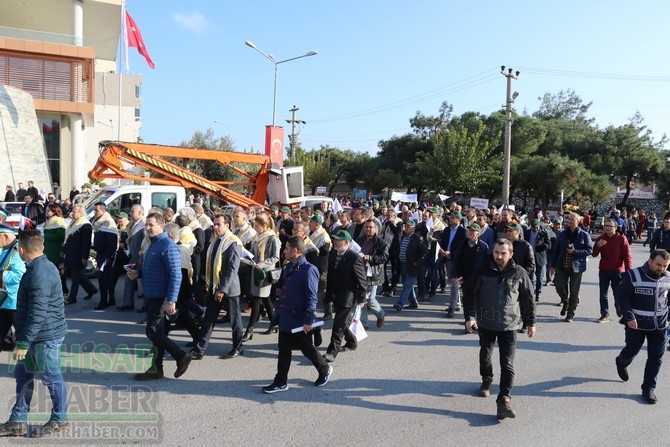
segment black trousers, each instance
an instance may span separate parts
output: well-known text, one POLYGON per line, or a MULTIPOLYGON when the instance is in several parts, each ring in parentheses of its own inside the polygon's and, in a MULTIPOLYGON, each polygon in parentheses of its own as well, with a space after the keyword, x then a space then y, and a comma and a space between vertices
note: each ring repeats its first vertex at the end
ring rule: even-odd
POLYGON ((186 354, 175 342, 168 338, 167 331, 165 325, 169 324, 165 317, 165 313, 163 307, 164 299, 160 298, 151 298, 145 297, 145 302, 147 313, 146 334, 153 345, 153 349, 152 371, 163 371, 163 358, 166 350, 177 361, 182 360, 186 354))
POLYGON ((350 346, 357 347, 357 340, 349 328, 351 324, 353 316, 351 311, 352 307, 341 307, 336 304, 334 308, 335 312, 332 329, 331 341, 326 351, 334 357, 336 357, 343 340, 350 346))
POLYGON ((616 364, 620 367, 627 367, 633 360, 639 352, 646 339, 647 343, 647 359, 644 371, 644 377, 642 385, 642 390, 653 390, 656 388, 657 378, 660 369, 667 344, 666 335, 666 330, 661 330, 645 331, 632 329, 625 325, 625 346, 616 360, 616 364))
MULTIPOLYGON (((274 309, 272 301, 270 297, 253 297, 251 304, 252 309, 248 323, 247 331, 252 330, 259 317, 261 304, 262 304, 269 318, 271 319, 274 313, 274 309)), ((271 324, 272 327, 272 321, 271 324)))
POLYGON ((70 272, 72 279, 70 290, 68 296, 68 301, 76 301, 78 292, 80 285, 82 286, 87 294, 91 295, 97 292, 96 288, 88 278, 82 269, 71 269, 70 272))
POLYGON ((0 309, 0 352, 2 349, 2 345, 4 344, 5 338, 8 334, 14 323, 14 316, 16 311, 8 309, 0 309))
POLYGON ((217 320, 219 313, 225 302, 229 307, 229 312, 232 331, 233 349, 241 350, 243 346, 242 340, 243 334, 241 315, 240 301, 239 296, 233 297, 224 297, 221 302, 217 302, 211 294, 207 294, 207 305, 196 346, 192 351, 200 354, 204 354, 207 348, 217 320))
POLYGON ((102 265, 102 262, 105 262, 104 270, 99 272, 98 276, 98 280, 100 296, 100 304, 115 304, 115 292, 113 284, 114 273, 113 264, 113 258, 109 258, 105 261, 99 261, 99 265, 102 265))
POLYGON ((320 374, 326 374, 328 371, 328 365, 326 361, 313 344, 311 333, 306 334, 303 332, 294 333, 279 331, 278 347, 279 351, 278 356, 278 366, 277 373, 274 380, 274 384, 282 385, 286 384, 292 358, 292 349, 299 349, 302 353, 314 366, 320 374))
POLYGON ((480 373, 482 377, 493 377, 492 357, 494 345, 497 338, 500 357, 500 362, 501 372, 499 398, 503 396, 510 396, 514 380, 514 360, 517 336, 516 330, 508 331, 491 331, 480 327, 478 331, 480 342, 480 373))

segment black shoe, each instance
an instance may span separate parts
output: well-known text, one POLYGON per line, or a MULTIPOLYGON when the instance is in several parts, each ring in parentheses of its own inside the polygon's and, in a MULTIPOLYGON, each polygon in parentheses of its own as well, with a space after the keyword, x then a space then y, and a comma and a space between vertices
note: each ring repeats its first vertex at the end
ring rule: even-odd
POLYGON ((93 296, 94 295, 99 292, 97 291, 99 290, 95 290, 95 291, 86 295, 83 299, 86 300, 90 300, 93 296))
POLYGON ((191 354, 192 360, 199 360, 203 359, 204 355, 204 354, 199 352, 191 351, 191 354))
POLYGON ((108 303, 100 303, 93 309, 96 310, 104 310, 106 308, 110 306, 110 304, 108 303))
POLYGON ((119 311, 129 311, 134 309, 134 306, 129 306, 123 306, 115 308, 119 311))
POLYGON ((273 382, 273 383, 269 385, 262 388, 263 392, 267 394, 273 394, 279 392, 288 391, 288 385, 286 384, 280 385, 273 382))
POLYGON ((243 349, 238 350, 236 349, 232 349, 231 351, 224 356, 223 356, 220 358, 227 359, 231 359, 236 358, 243 355, 244 352, 243 349))
POLYGON ((75 304, 78 302, 75 300, 65 300, 64 303, 64 305, 68 305, 75 304))
POLYGON ((45 424, 39 427, 35 428, 31 434, 31 438, 40 438, 52 435, 59 432, 63 429, 69 426, 69 421, 50 421, 45 424))
POLYGON ((253 339, 253 328, 249 328, 251 329, 247 329, 244 334, 242 340, 244 342, 246 342, 253 339))
POLYGON ((278 327, 275 325, 271 326, 267 329, 267 330, 263 332, 264 335, 268 335, 273 334, 278 332, 278 327))
POLYGON ((574 312, 570 311, 568 311, 566 316, 564 320, 565 322, 572 323, 574 318, 574 312))
POLYGON ((357 346, 346 344, 345 344, 338 349, 338 353, 339 352, 353 351, 357 349, 357 346))
POLYGON ((514 418, 515 414, 511 407, 510 396, 503 396, 497 400, 497 418, 501 420, 507 418, 514 418))
POLYGON ((323 317, 322 318, 323 321, 327 321, 332 319, 332 313, 324 313, 323 317))
POLYGON ((627 381, 629 380, 629 375, 627 369, 627 367, 621 367, 617 365, 617 372, 622 381, 626 382, 627 381))
POLYGON ((562 308, 559 315, 564 316, 566 315, 569 303, 566 301, 563 302, 559 304, 563 307, 562 308))
POLYGON ((485 376, 483 377, 482 378, 482 383, 480 386, 479 391, 479 395, 482 397, 488 397, 490 394, 490 388, 492 383, 493 377, 489 376, 485 376))
POLYGON ((324 354, 323 357, 326 361, 330 363, 335 361, 335 357, 330 352, 329 354, 328 352, 324 354))
POLYGON ((326 385, 329 381, 330 377, 332 374, 333 370, 332 366, 328 365, 328 369, 326 373, 324 374, 319 374, 319 376, 315 382, 314 381, 314 385, 318 387, 322 387, 326 385))
POLYGON ((137 310, 137 313, 145 313, 147 310, 145 306, 141 307, 141 308, 137 310))
POLYGON ((657 402, 657 398, 655 394, 653 389, 649 389, 647 390, 643 390, 642 395, 644 400, 649 404, 656 404, 657 402))
POLYGON ((322 334, 322 330, 321 326, 318 327, 312 330, 313 334, 314 346, 317 347, 321 346, 323 341, 322 334))
POLYGON ((177 361, 177 369, 174 374, 174 377, 177 378, 181 377, 187 370, 189 365, 192 360, 192 352, 187 352, 185 356, 179 361, 177 361))
POLYGON ((26 422, 16 422, 8 421, 0 425, 0 437, 4 437, 8 436, 17 437, 25 436, 28 430, 28 426, 26 422))
POLYGON ((194 341, 188 343, 184 346, 188 348, 193 348, 198 344, 194 341))
POLYGON ((405 307, 407 309, 417 309, 419 308, 418 304, 410 304, 405 307))
POLYGON ((393 305, 393 308, 398 312, 400 312, 402 309, 401 305, 400 305, 396 303, 396 304, 393 305))
POLYGON ((142 373, 135 374, 134 379, 140 381, 156 380, 161 379, 165 376, 164 375, 163 371, 155 371, 147 370, 146 372, 142 373))
POLYGON ((453 318, 454 314, 454 310, 453 308, 449 308, 447 311, 447 313, 446 317, 449 318, 453 318))
POLYGON ((136 323, 139 324, 146 324, 147 320, 145 319, 143 320, 142 320, 136 323))

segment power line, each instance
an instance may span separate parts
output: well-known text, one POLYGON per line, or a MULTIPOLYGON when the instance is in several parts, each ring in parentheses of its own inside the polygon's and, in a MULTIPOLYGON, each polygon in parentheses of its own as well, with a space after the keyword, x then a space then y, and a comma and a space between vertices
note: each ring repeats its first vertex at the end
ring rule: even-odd
POLYGON ((563 70, 550 69, 526 67, 519 67, 519 69, 525 73, 530 73, 551 76, 600 79, 605 80, 628 81, 653 82, 670 82, 670 76, 656 76, 642 75, 620 74, 608 73, 590 72, 563 70))

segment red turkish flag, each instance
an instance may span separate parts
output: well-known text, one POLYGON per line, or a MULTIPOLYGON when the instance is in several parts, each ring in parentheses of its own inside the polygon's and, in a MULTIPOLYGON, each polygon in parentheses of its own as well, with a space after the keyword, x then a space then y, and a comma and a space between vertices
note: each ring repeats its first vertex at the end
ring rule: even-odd
POLYGON ((139 28, 128 12, 126 10, 125 15, 126 23, 127 47, 135 47, 138 51, 146 60, 151 69, 155 68, 154 64, 150 57, 145 45, 139 28))

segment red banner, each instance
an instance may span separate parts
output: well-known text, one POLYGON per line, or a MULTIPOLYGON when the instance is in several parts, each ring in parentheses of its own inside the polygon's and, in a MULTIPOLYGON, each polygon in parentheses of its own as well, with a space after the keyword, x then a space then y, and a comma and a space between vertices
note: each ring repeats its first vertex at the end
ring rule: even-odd
POLYGON ((284 127, 267 125, 266 127, 265 144, 265 153, 273 163, 277 163, 279 167, 283 167, 284 145, 284 127))

